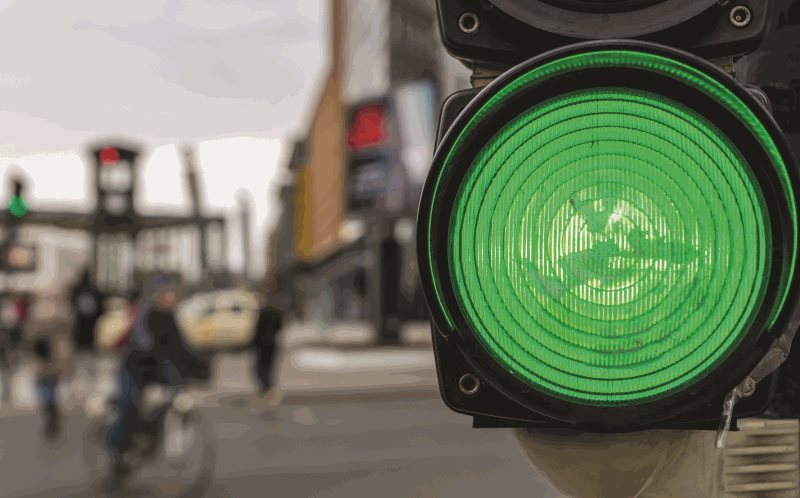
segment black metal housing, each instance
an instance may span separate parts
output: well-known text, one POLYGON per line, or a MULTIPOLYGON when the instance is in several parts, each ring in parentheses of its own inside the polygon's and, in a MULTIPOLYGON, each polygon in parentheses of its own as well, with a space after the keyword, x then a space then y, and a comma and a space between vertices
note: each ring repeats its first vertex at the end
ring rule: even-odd
MULTIPOLYGON (((688 53, 646 42, 616 40, 601 42, 587 42, 561 48, 522 63, 504 74, 482 91, 470 90, 453 95, 444 105, 439 132, 440 143, 421 200, 418 224, 418 257, 423 287, 432 318, 438 375, 443 399, 453 410, 475 416, 475 425, 516 427, 569 426, 597 432, 620 432, 654 428, 717 429, 724 395, 747 375, 769 346, 774 335, 760 333, 766 326, 767 312, 776 297, 777 281, 768 286, 763 307, 742 344, 720 367, 686 391, 632 408, 617 408, 577 406, 536 390, 500 367, 475 337, 459 310, 450 282, 446 251, 434 249, 446 245, 451 202, 474 153, 508 120, 546 98, 574 89, 610 85, 648 89, 685 103, 709 118, 740 147, 764 191, 770 214, 775 247, 772 276, 778 279, 790 243, 792 219, 789 206, 784 202, 780 182, 763 150, 747 129, 722 106, 706 95, 683 84, 662 76, 635 70, 607 70, 593 69, 552 80, 510 101, 474 131, 463 150, 452 154, 463 165, 443 177, 435 211, 433 185, 459 132, 481 105, 509 81, 532 68, 567 55, 604 48, 636 49, 664 55, 700 69, 715 78, 745 102, 766 127, 786 161, 794 194, 798 198, 798 172, 782 133, 767 110, 742 86, 717 67, 688 53), (458 387, 458 379, 467 372, 478 375, 482 389, 473 396, 463 396, 458 387), (434 270, 442 283, 443 299, 455 322, 453 329, 438 306, 433 281, 434 270), (431 267, 425 240, 429 233, 433 234, 433 257, 436 270, 431 267)), ((772 332, 781 334, 800 319, 800 272, 795 272, 786 303, 772 332)), ((736 417, 750 416, 763 412, 769 400, 770 388, 761 385, 756 394, 737 406, 736 417)))
POLYGON ((740 55, 756 49, 766 29, 770 0, 749 0, 746 5, 752 15, 746 26, 738 27, 731 23, 730 10, 741 3, 732 1, 723 6, 714 0, 629 0, 614 2, 592 2, 585 0, 437 0, 440 28, 444 45, 451 54, 462 60, 507 67, 556 47, 587 40, 621 38, 637 38, 673 46, 708 58, 740 55), (466 33, 459 25, 459 19, 466 13, 473 13, 478 20, 477 28, 466 33))

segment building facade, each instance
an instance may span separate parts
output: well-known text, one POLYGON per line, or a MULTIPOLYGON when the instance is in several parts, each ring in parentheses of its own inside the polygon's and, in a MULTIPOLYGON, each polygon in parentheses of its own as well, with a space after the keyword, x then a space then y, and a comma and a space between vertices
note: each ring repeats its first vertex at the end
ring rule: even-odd
POLYGON ((379 336, 393 343, 400 323, 413 319, 424 319, 424 307, 418 285, 415 255, 414 226, 419 195, 433 151, 439 106, 443 97, 459 88, 468 87, 468 71, 446 54, 439 41, 434 0, 332 0, 330 4, 330 65, 315 105, 307 134, 295 147, 286 166, 290 180, 281 192, 282 215, 270 241, 270 272, 284 295, 291 295, 292 309, 302 316, 322 320, 358 320, 372 322, 379 336), (291 255, 286 251, 291 232, 291 255))

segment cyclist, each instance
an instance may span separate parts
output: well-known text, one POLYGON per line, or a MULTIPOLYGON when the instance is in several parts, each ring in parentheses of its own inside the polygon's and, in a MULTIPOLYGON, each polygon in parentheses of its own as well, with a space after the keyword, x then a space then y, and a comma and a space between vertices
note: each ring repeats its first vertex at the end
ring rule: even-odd
POLYGON ((140 405, 142 389, 150 383, 170 384, 170 371, 175 368, 182 377, 204 377, 204 373, 198 374, 198 367, 204 367, 186 346, 179 331, 173 311, 177 300, 177 290, 175 284, 165 276, 156 276, 149 283, 144 297, 137 308, 135 319, 131 328, 119 375, 117 405, 117 419, 109 432, 109 444, 114 454, 113 478, 120 478, 129 471, 124 459, 125 451, 131 447, 131 438, 140 422, 140 405))

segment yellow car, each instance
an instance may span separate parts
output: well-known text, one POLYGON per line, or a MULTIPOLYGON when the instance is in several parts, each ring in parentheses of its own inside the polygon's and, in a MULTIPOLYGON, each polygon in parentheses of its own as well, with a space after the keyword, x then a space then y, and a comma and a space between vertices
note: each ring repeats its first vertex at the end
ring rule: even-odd
POLYGON ((247 346, 252 340, 258 313, 258 302, 253 292, 237 289, 228 289, 196 294, 179 303, 176 312, 178 323, 185 335, 187 342, 198 349, 233 349, 247 346))

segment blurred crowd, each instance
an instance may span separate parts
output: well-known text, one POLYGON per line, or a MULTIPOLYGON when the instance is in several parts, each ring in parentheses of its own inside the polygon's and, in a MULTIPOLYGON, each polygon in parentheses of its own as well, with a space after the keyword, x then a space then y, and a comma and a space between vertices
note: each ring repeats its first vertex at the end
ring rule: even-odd
MULTIPOLYGON (((61 389, 62 385, 72 383, 77 370, 89 368, 98 357, 115 357, 119 369, 113 400, 117 419, 109 431, 109 448, 121 456, 130 444, 128 434, 140 416, 141 396, 147 386, 154 384, 174 387, 191 380, 208 381, 210 374, 210 356, 215 350, 235 348, 253 348, 256 359, 253 376, 260 381, 262 395, 272 403, 280 398, 273 386, 273 367, 276 350, 276 338, 283 324, 283 312, 270 304, 268 287, 257 293, 244 287, 187 292, 176 279, 162 273, 151 276, 142 287, 126 298, 105 295, 92 285, 88 272, 84 272, 69 287, 36 293, 9 293, 0 300, 0 373, 4 402, 12 401, 10 380, 20 365, 34 365, 37 403, 42 416, 42 435, 49 439, 57 437, 62 425, 62 393, 69 392, 85 401, 93 394, 75 389, 61 389)), ((120 456, 115 469, 120 473, 126 472, 124 461, 120 456)))

